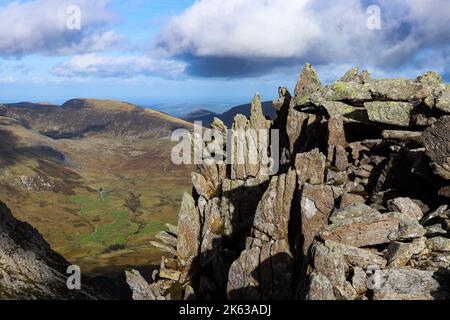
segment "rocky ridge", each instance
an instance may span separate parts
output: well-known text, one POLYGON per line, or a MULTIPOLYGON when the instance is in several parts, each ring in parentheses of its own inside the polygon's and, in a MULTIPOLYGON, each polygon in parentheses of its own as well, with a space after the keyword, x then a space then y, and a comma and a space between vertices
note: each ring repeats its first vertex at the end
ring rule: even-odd
MULTIPOLYGON (((306 64, 302 72, 293 96, 284 88, 279 89, 280 99, 272 103, 279 116, 275 121, 269 121, 262 115, 260 96, 256 96, 252 104, 250 119, 238 114, 231 129, 249 129, 271 128, 280 130, 281 167, 277 175, 267 176, 265 164, 251 162, 257 155, 248 149, 245 163, 234 165, 216 163, 199 165, 193 176, 193 193, 184 195, 179 214, 179 225, 157 235, 160 242, 154 244, 166 252, 159 270, 152 275, 154 282, 149 285, 137 271, 126 272, 135 299, 302 299, 320 300, 450 299, 450 89, 435 72, 428 72, 414 80, 402 79, 373 80, 367 71, 351 70, 335 83, 323 87, 311 65, 306 64)), ((216 118, 211 125, 225 134, 227 127, 216 118)), ((269 149, 268 144, 257 147, 269 149)), ((204 143, 194 138, 194 143, 204 143)))
POLYGON ((47 300, 60 299, 79 299, 86 300, 107 298, 106 296, 93 289, 90 285, 86 285, 84 277, 82 280, 82 290, 69 290, 66 283, 69 276, 66 272, 70 264, 61 256, 53 251, 37 230, 26 223, 16 220, 7 206, 0 202, 0 299, 34 300, 41 299, 47 300))

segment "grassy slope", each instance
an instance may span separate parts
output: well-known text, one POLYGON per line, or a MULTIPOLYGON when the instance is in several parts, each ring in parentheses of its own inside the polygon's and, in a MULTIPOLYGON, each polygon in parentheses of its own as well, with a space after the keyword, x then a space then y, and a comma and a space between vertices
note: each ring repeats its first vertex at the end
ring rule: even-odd
POLYGON ((55 250, 65 256, 68 260, 80 265, 85 272, 102 274, 122 272, 124 268, 143 266, 158 262, 161 252, 151 247, 149 243, 157 232, 162 229, 165 222, 176 223, 180 200, 183 192, 190 189, 189 168, 173 166, 170 160, 171 143, 167 139, 157 138, 149 138, 138 140, 129 140, 98 135, 76 140, 53 140, 23 128, 14 121, 0 118, 0 139, 7 137, 14 142, 0 148, 0 185, 0 196, 11 208, 17 217, 28 222, 39 229, 55 250), (18 180, 19 175, 32 176, 41 175, 47 177, 57 185, 57 191, 43 191, 27 190, 18 180), (57 164, 51 159, 47 159, 35 151, 35 147, 42 144, 63 152, 70 160, 69 164, 57 164), (124 202, 130 190, 141 195, 142 206, 135 215, 124 207, 124 202), (101 188, 107 191, 107 196, 101 199, 98 190, 101 188), (6 161, 14 155, 14 161, 6 161))

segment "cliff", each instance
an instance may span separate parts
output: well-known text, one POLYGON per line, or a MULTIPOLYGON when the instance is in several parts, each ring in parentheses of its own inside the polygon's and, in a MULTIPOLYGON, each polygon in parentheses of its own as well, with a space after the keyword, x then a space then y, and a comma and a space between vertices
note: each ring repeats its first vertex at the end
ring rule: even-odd
MULTIPOLYGON (((450 299, 450 209, 450 89, 437 73, 429 72, 413 80, 403 79, 373 80, 368 72, 353 69, 332 85, 323 86, 311 65, 305 65, 293 95, 285 88, 279 88, 280 99, 273 103, 278 115, 275 121, 266 120, 262 114, 260 97, 256 96, 252 104, 250 119, 238 114, 231 129, 279 129, 280 137, 276 152, 281 156, 280 168, 276 174, 268 175, 268 164, 261 160, 255 150, 270 150, 270 145, 260 143, 245 150, 245 162, 231 165, 218 162, 198 165, 197 172, 193 174, 193 193, 184 195, 179 214, 179 225, 157 235, 161 242, 154 244, 167 252, 158 271, 153 274, 154 283, 148 284, 137 271, 126 272, 135 299, 339 299, 450 299)), ((225 134, 227 127, 216 118, 211 127, 225 134)), ((198 137, 194 137, 194 144, 205 144, 198 137)), ((204 145, 210 150, 214 141, 204 145)))

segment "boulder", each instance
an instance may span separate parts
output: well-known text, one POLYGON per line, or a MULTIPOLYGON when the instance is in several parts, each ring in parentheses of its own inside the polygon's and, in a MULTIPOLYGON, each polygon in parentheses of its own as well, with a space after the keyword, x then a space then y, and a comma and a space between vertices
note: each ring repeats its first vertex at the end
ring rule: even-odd
POLYGON ((387 269, 377 271, 375 272, 375 288, 373 291, 373 300, 423 300, 446 299, 449 297, 448 284, 443 281, 448 281, 448 276, 431 271, 425 271, 413 269, 387 269))
POLYGON ((443 116, 431 127, 425 130, 423 137, 425 147, 427 156, 433 161, 433 168, 435 173, 448 180, 450 180, 450 116, 443 116))
POLYGON ((377 266, 383 269, 387 265, 387 261, 383 257, 378 254, 372 252, 372 251, 351 246, 342 244, 337 244, 344 257, 346 262, 351 265, 355 267, 359 267, 365 269, 371 266, 377 266))
POLYGON ((389 209, 392 211, 399 212, 408 216, 415 219, 420 220, 423 216, 424 215, 421 209, 414 201, 409 198, 401 197, 403 198, 397 198, 389 200, 387 204, 389 209))
POLYGON ((301 186, 307 183, 315 185, 321 184, 324 182, 324 178, 326 166, 326 158, 317 148, 311 151, 306 153, 297 154, 295 162, 295 166, 299 182, 301 186))
POLYGON ((426 242, 427 245, 432 251, 437 252, 450 252, 450 240, 449 238, 441 237, 433 237, 435 238, 428 239, 426 242))
POLYGON ((300 203, 302 224, 301 227, 304 240, 303 247, 303 252, 306 256, 314 239, 318 234, 327 224, 329 216, 333 209, 334 205, 334 194, 331 186, 323 185, 313 185, 306 183, 301 192, 301 199, 300 203))
POLYGON ((190 194, 184 193, 179 213, 177 247, 177 255, 181 264, 184 268, 189 269, 197 256, 198 256, 200 248, 201 227, 200 218, 193 198, 190 194))
POLYGON ((444 89, 438 98, 437 97, 436 108, 446 113, 450 113, 450 87, 448 87, 445 90, 444 89))
POLYGON ((346 266, 343 254, 340 247, 337 243, 329 241, 325 245, 317 243, 312 248, 313 263, 315 270, 327 277, 331 284, 339 287, 343 288, 344 284, 346 280, 346 266))
POLYGON ((321 238, 325 240, 331 240, 356 247, 362 247, 387 243, 397 240, 409 239, 422 237, 427 231, 419 224, 417 220, 399 213, 393 213, 381 214, 377 211, 366 215, 341 219, 326 227, 320 234, 321 238))
POLYGON ((297 178, 294 170, 290 170, 287 174, 272 177, 268 189, 267 189, 257 207, 253 223, 253 228, 256 236, 262 240, 268 241, 272 239, 277 240, 287 239, 288 235, 288 231, 291 209, 291 205, 295 189, 296 189, 297 178))
POLYGON ((368 115, 369 120, 373 122, 404 127, 409 127, 411 119, 411 113, 413 109, 413 104, 405 102, 389 101, 376 101, 374 102, 368 102, 364 104, 365 108, 367 109, 368 115))
POLYGON ((336 300, 334 293, 333 286, 328 278, 319 272, 315 271, 309 276, 309 281, 306 299, 309 300, 319 301, 326 300, 324 301, 332 300, 336 300))

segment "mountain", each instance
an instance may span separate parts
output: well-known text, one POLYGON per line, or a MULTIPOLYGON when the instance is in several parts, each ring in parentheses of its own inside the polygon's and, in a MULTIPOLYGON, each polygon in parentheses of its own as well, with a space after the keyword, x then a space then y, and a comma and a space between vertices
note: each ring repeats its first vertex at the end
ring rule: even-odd
POLYGON ((141 108, 125 102, 107 100, 75 99, 66 102, 61 106, 28 103, 6 104, 7 116, 19 120, 24 127, 33 129, 46 136, 56 139, 70 139, 83 137, 93 133, 102 133, 118 137, 134 138, 153 137, 167 137, 174 129, 183 128, 189 129, 192 125, 187 122, 154 110, 141 108))
MULTIPOLYGON (((450 188, 450 88, 435 72, 428 72, 415 79, 372 79, 367 71, 360 73, 354 68, 337 82, 323 86, 311 65, 307 64, 302 73, 293 96, 284 87, 279 90, 280 98, 274 103, 280 111, 277 119, 268 122, 264 117, 259 94, 253 99, 250 118, 238 117, 233 127, 255 130, 271 128, 279 130, 280 139, 272 139, 270 143, 232 136, 236 152, 227 152, 225 144, 218 152, 216 141, 202 142, 205 148, 227 155, 227 165, 220 161, 199 165, 193 176, 193 191, 184 195, 180 206, 178 227, 159 234, 157 246, 167 252, 150 284, 135 271, 127 271, 127 279, 135 299, 262 300, 448 300, 450 296, 450 188), (282 155, 272 161, 281 165, 275 171, 270 162, 254 161, 270 155, 282 155)), ((223 125, 217 120, 213 126, 223 131, 223 125)))
POLYGON ((201 121, 209 126, 209 124, 213 121, 214 117, 220 116, 216 113, 203 109, 199 109, 194 111, 183 116, 182 118, 187 121, 192 123, 195 121, 201 121))
MULTIPOLYGON (((235 115, 242 114, 248 117, 250 116, 250 104, 245 104, 243 105, 236 106, 221 114, 217 114, 206 110, 199 110, 192 113, 184 116, 183 119, 190 122, 198 121, 202 121, 204 127, 209 127, 215 117, 216 117, 223 121, 229 129, 233 123, 235 115)), ((270 119, 275 119, 276 115, 276 111, 273 107, 271 101, 262 102, 263 114, 270 119)))
POLYGON ((157 111, 142 108, 123 102, 100 100, 75 99, 67 102, 61 106, 28 103, 8 104, 1 108, 3 116, 0 116, 0 197, 14 213, 17 218, 35 227, 57 252, 73 263, 80 266, 84 274, 91 276, 108 276, 122 281, 124 269, 135 267, 150 274, 154 267, 147 264, 157 263, 162 254, 149 244, 158 232, 165 229, 165 223, 176 223, 176 210, 183 193, 190 188, 190 166, 175 166, 171 161, 171 151, 174 143, 169 140, 171 130, 179 128, 191 129, 192 124, 157 111))

